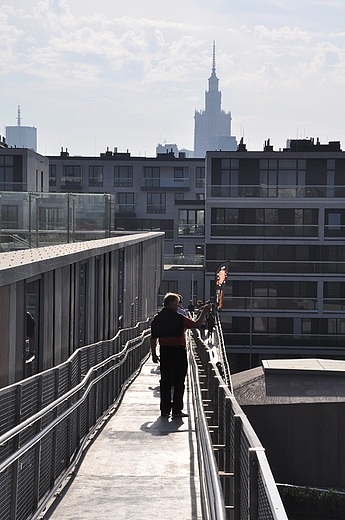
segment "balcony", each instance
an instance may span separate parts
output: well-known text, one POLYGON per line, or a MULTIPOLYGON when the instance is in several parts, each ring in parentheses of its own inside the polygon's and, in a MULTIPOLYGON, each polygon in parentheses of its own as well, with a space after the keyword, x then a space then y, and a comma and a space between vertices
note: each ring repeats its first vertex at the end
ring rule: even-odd
POLYGON ((211 224, 211 236, 215 237, 224 236, 228 237, 231 236, 238 237, 242 236, 265 237, 318 237, 318 225, 306 225, 284 224, 285 225, 277 224, 226 224, 211 224))
POLYGON ((144 191, 170 190, 177 191, 185 191, 190 189, 190 179, 188 178, 143 178, 141 181, 141 189, 144 191))
POLYGON ((224 197, 229 198, 236 197, 271 198, 341 198, 345 197, 345 186, 323 186, 319 185, 313 186, 309 185, 301 186, 268 185, 262 184, 260 185, 215 185, 209 186, 207 196, 210 197, 224 197))
POLYGON ((118 216, 128 216, 132 217, 136 215, 135 208, 135 204, 116 204, 115 207, 115 215, 118 216))
POLYGON ((179 255, 181 254, 176 255, 172 254, 174 255, 164 255, 164 265, 167 266, 167 265, 174 266, 184 266, 189 265, 201 267, 204 267, 204 255, 179 255))
POLYGON ((178 231, 178 235, 180 235, 187 236, 185 235, 191 236, 195 235, 200 236, 204 236, 205 234, 205 226, 202 224, 179 224, 178 231))

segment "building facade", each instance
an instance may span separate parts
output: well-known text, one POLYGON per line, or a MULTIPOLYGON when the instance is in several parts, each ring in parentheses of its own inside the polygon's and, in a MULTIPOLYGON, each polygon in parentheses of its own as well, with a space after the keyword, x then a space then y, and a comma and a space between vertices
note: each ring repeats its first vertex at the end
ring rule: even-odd
POLYGON ((49 192, 49 162, 47 158, 33 151, 26 148, 10 148, 7 146, 0 146, 0 191, 37 192, 49 192))
POLYGON ((190 300, 204 299, 204 255, 205 233, 204 219, 205 209, 205 159, 186 158, 183 153, 176 158, 172 150, 152 158, 132 157, 129 152, 121 153, 116 150, 108 150, 99 157, 90 157, 70 156, 67 150, 62 150, 59 156, 49 156, 50 174, 49 183, 51 192, 95 193, 109 193, 113 195, 115 203, 115 217, 114 228, 115 232, 129 233, 151 231, 163 231, 165 235, 164 247, 165 261, 165 273, 157 304, 161 304, 163 295, 168 291, 180 292, 186 304, 190 300))
POLYGON ((236 152, 208 152, 206 162, 205 247, 206 263, 205 286, 207 295, 213 294, 215 272, 220 264, 226 265, 228 271, 221 320, 234 371, 258 365, 260 360, 278 357, 330 357, 343 359, 345 335, 345 157, 338 142, 321 145, 318 141, 290 141, 290 148, 276 153, 267 141, 263 152, 247 152, 244 145, 236 152))

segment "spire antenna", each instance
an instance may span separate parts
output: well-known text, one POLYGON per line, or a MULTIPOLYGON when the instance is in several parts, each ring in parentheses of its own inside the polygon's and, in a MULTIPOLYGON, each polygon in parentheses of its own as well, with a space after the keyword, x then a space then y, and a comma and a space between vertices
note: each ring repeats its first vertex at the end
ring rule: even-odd
POLYGON ((215 73, 216 71, 216 62, 215 51, 216 53, 215 48, 215 41, 213 41, 213 55, 212 68, 212 72, 215 73))
POLYGON ((20 126, 21 126, 21 117, 20 104, 18 104, 18 110, 17 121, 17 125, 20 126))

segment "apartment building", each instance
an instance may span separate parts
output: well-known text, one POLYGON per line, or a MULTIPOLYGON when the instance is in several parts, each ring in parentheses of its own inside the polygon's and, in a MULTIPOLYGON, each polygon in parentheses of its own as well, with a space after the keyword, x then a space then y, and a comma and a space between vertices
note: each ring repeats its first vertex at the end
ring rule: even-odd
POLYGON ((345 324, 345 155, 341 150, 339 141, 323 145, 312 140, 291 140, 290 147, 280 151, 274 151, 268 140, 262 152, 248 152, 242 141, 236 152, 208 152, 206 160, 205 233, 206 270, 205 275, 206 298, 214 293, 215 272, 220 264, 225 265, 228 272, 221 316, 227 346, 234 371, 257 365, 262 358, 287 357, 321 357, 344 358, 345 324))
POLYGON ((62 150, 59 156, 49 156, 50 172, 49 183, 51 192, 96 193, 111 193, 115 198, 115 232, 161 231, 165 232, 165 275, 160 290, 158 304, 162 303, 162 296, 168 291, 180 292, 186 302, 204 297, 204 255, 205 233, 204 223, 205 189, 205 159, 186 158, 183 152, 176 158, 173 149, 153 157, 132 157, 129 152, 119 152, 116 148, 112 151, 108 149, 98 157, 72 156, 66 150, 62 150))

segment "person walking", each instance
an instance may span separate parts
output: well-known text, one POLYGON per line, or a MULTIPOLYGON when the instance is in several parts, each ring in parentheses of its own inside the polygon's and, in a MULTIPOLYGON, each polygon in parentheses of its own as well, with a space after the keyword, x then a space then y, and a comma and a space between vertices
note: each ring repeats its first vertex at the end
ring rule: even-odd
POLYGON ((188 329, 200 328, 206 314, 210 309, 211 305, 206 305, 202 310, 197 320, 193 320, 177 312, 179 307, 179 295, 174 293, 167 293, 164 298, 163 304, 163 308, 154 318, 151 325, 151 349, 152 359, 154 363, 160 362, 161 379, 160 382, 160 408, 161 416, 168 417, 172 412, 172 417, 187 417, 188 414, 183 413, 183 400, 185 385, 185 379, 187 371, 187 359, 185 330, 188 329), (160 346, 160 357, 156 354, 157 343, 157 339, 160 346), (171 394, 172 380, 174 383, 173 397, 171 402, 171 394))

